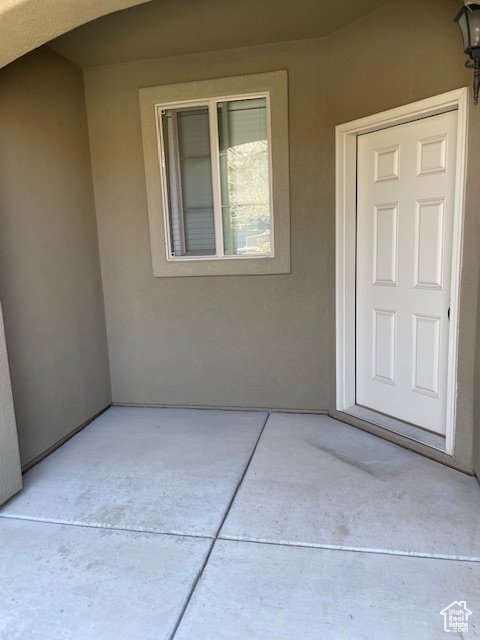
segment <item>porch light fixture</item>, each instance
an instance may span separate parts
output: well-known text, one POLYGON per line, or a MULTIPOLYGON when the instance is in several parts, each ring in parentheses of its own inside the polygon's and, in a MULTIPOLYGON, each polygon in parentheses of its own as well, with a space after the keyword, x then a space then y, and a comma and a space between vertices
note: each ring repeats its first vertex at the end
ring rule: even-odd
POLYGON ((478 100, 480 84, 480 4, 465 2, 465 6, 460 10, 455 19, 459 26, 463 38, 464 46, 464 53, 470 55, 471 61, 465 61, 465 67, 474 69, 474 78, 473 82, 474 94, 474 104, 478 105, 478 100))

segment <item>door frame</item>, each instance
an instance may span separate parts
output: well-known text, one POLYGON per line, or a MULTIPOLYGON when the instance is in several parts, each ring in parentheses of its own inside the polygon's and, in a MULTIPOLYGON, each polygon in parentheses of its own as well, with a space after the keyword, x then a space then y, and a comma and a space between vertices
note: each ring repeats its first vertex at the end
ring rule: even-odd
MULTIPOLYGON (((446 433, 444 447, 436 447, 450 455, 454 454, 456 413, 459 310, 460 277, 463 242, 464 195, 465 189, 468 104, 469 88, 462 88, 337 126, 336 136, 336 411, 348 413, 355 410, 355 353, 356 267, 356 193, 357 171, 357 136, 453 110, 458 111, 454 215, 453 227, 450 329, 449 333, 446 420, 446 433)), ((379 414, 379 425, 391 430, 391 421, 387 417, 383 423, 379 414)))

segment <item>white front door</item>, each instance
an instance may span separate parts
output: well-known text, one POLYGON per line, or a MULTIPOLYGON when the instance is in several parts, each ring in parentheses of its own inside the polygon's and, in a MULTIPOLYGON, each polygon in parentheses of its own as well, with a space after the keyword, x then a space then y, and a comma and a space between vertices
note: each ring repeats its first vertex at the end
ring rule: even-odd
POLYGON ((450 291, 455 179, 457 112, 454 111, 358 136, 357 193, 356 322, 356 404, 440 434, 446 434, 446 416, 450 291))

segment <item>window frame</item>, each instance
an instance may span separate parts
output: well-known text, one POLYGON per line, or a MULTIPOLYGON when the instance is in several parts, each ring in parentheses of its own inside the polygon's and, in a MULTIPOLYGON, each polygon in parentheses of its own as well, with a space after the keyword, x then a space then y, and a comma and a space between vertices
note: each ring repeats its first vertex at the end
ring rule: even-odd
POLYGON ((143 88, 139 90, 141 120, 153 271, 155 277, 186 276, 274 274, 290 272, 290 241, 287 74, 285 70, 270 73, 143 88), (219 161, 219 140, 216 109, 219 102, 257 98, 266 98, 269 165, 269 186, 272 253, 257 255, 224 255, 222 221, 215 213, 216 252, 222 244, 221 255, 196 255, 172 256, 170 249, 170 220, 168 200, 168 189, 163 152, 162 110, 203 106, 208 107, 210 128, 210 144, 212 151, 212 183, 216 209, 221 211, 220 168, 213 163, 219 161))
MULTIPOLYGON (((208 99, 160 104, 156 104, 157 132, 159 143, 159 159, 162 184, 166 247, 166 261, 200 260, 257 259, 274 258, 275 250, 275 239, 273 207, 271 136, 270 115, 270 92, 260 92, 253 94, 247 94, 212 97, 208 99), (253 99, 264 98, 266 102, 266 115, 268 150, 269 176, 269 196, 270 234, 272 246, 272 251, 268 254, 225 255, 225 248, 221 198, 220 157, 217 108, 219 103, 253 99), (211 157, 211 168, 213 199, 215 239, 215 254, 187 254, 179 256, 173 255, 171 243, 172 232, 170 219, 171 215, 168 199, 169 186, 166 169, 165 144, 163 128, 161 124, 163 112, 169 110, 189 109, 193 107, 207 107, 209 117, 209 133, 211 157)), ((185 216, 181 216, 183 228, 185 216)), ((184 236, 182 242, 186 242, 184 236)))

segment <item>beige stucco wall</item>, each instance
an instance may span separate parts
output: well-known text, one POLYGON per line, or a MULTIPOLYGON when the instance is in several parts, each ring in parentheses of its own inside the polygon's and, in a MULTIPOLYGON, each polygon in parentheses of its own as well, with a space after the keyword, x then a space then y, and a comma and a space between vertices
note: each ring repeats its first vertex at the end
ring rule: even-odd
MULTIPOLYGON (((480 307, 480 277, 477 280, 477 297, 473 291, 464 293, 470 303, 476 306, 477 314, 476 348, 475 353, 475 373, 472 380, 474 391, 475 404, 474 409, 474 418, 473 464, 476 475, 480 480, 480 315, 479 311, 480 307)), ((480 181, 479 170, 480 162, 478 144, 480 141, 480 111, 471 121, 471 142, 470 154, 476 154, 476 160, 472 161, 469 171, 469 184, 468 197, 469 207, 472 212, 472 217, 480 219, 480 181)), ((471 250, 476 252, 479 260, 471 267, 479 269, 480 255, 480 231, 477 229, 476 236, 471 242, 472 246, 471 250)), ((478 219, 477 227, 480 223, 478 219)))
POLYGON ((81 69, 49 50, 43 49, 28 55, 0 71, 0 296, 2 302, 22 462, 27 463, 110 403, 110 384, 99 260, 82 75, 81 69))
MULTIPOLYGON (((86 69, 86 89, 113 387, 114 402, 279 408, 303 410, 333 410, 335 369, 334 284, 334 125, 469 84, 472 76, 465 70, 457 26, 453 24, 454 7, 446 0, 409 0, 390 4, 328 38, 86 69), (151 267, 138 97, 140 87, 261 72, 286 68, 289 78, 289 107, 292 274, 279 276, 154 278, 151 267)), ((465 264, 462 277, 458 424, 456 465, 470 469, 474 398, 474 343, 477 307, 478 271, 476 205, 471 193, 479 158, 471 144, 466 217, 465 264)), ((478 129, 479 110, 471 111, 471 137, 478 129)))
MULTIPOLYGON (((476 475, 480 480, 480 318, 477 319, 476 350, 476 363, 474 380, 475 398, 474 425, 473 452, 473 465, 476 475)), ((478 300, 480 300, 480 290, 479 288, 478 296, 478 300)))
POLYGON ((0 505, 22 488, 22 482, 18 441, 9 369, 4 330, 2 309, 0 305, 0 505))
POLYGON ((470 459, 472 453, 471 430, 474 430, 474 468, 480 478, 480 305, 480 178, 480 109, 472 104, 469 120, 469 140, 465 211, 464 242, 463 248, 464 254, 461 289, 459 361, 458 370, 458 406, 457 423, 459 428, 457 442, 457 456, 470 459))
POLYGON ((2 0, 0 7, 0 67, 5 66, 19 57, 60 35, 98 17, 143 3, 150 0, 94 0, 2 0))
POLYGON ((87 69, 85 75, 86 89, 112 376, 114 402, 311 409, 327 409, 331 379, 328 360, 330 334, 326 329, 325 292, 329 291, 327 242, 328 218, 323 208, 325 157, 318 134, 324 114, 324 59, 321 41, 266 47, 87 69), (166 278, 155 278, 152 273, 138 91, 140 87, 268 71, 287 68, 290 96, 290 161, 291 183, 292 271, 291 275, 166 278))

